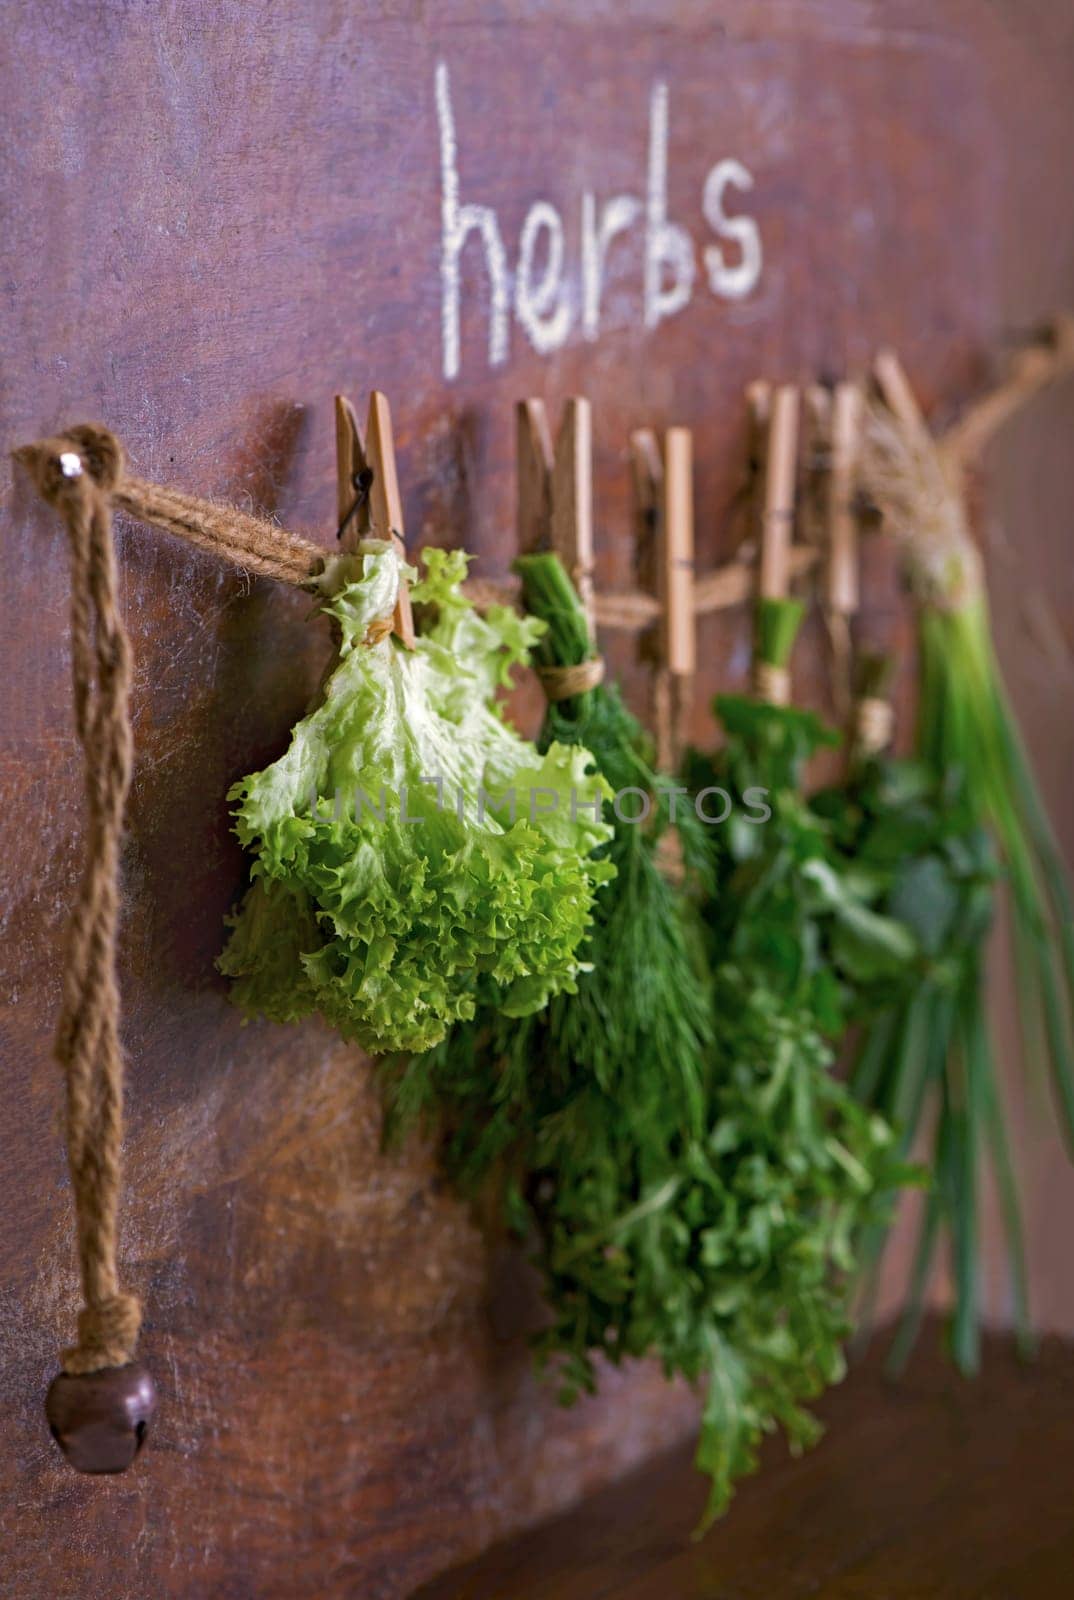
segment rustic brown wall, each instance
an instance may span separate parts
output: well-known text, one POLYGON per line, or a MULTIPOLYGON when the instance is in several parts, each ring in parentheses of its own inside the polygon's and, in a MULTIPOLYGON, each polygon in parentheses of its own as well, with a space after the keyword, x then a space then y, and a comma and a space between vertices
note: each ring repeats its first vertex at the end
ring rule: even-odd
MULTIPOLYGON (((331 392, 380 385, 394 399, 411 540, 464 541, 497 576, 511 560, 511 402, 523 393, 592 395, 596 413, 600 582, 628 574, 626 436, 632 425, 681 421, 697 428, 699 557, 704 567, 726 556, 743 440, 742 384, 861 365, 880 340, 896 341, 927 396, 950 401, 967 391, 998 328, 1074 298, 1074 226, 1067 200, 1074 38, 1054 6, 809 0, 777 5, 699 0, 469 0, 447 7, 284 0, 271 7, 61 3, 4 9, 9 49, 0 82, 4 175, 1 448, 89 414, 118 430, 141 472, 274 511, 327 544, 333 496, 331 392), (642 327, 640 229, 612 258, 601 339, 538 357, 513 319, 508 361, 489 369, 484 283, 474 245, 464 263, 463 363, 454 384, 441 377, 438 142, 432 88, 438 58, 450 66, 465 199, 496 205, 513 261, 526 208, 542 196, 562 209, 576 297, 581 191, 644 193, 649 88, 670 84, 670 214, 707 243, 699 206, 704 173, 725 154, 750 166, 767 261, 754 297, 730 307, 698 285, 690 307, 648 334, 642 327)), ((57 525, 4 470, 3 727, 3 1232, 0 1238, 0 1595, 25 1597, 400 1595, 498 1531, 567 1501, 689 1425, 691 1401, 644 1370, 608 1381, 602 1399, 564 1416, 529 1376, 523 1339, 527 1293, 511 1256, 483 1240, 422 1149, 381 1157, 369 1065, 319 1027, 241 1029, 212 966, 244 866, 228 832, 224 793, 234 777, 274 756, 317 680, 327 641, 298 598, 240 578, 144 529, 119 530, 124 601, 135 643, 137 772, 127 846, 123 981, 130 1074, 125 1262, 149 1309, 145 1346, 164 1398, 153 1447, 127 1479, 81 1481, 63 1467, 42 1425, 41 1396, 77 1303, 49 1031, 59 992, 57 951, 80 846, 79 778, 68 697, 66 552, 57 525)), ((1074 598, 1067 554, 1071 394, 1046 402, 1002 452, 999 503, 1013 536, 999 597, 1001 641, 1058 809, 1071 768, 1069 705, 1074 598)), ((1036 1288, 1045 1320, 1074 1327, 1074 1284, 1061 1262, 1071 1183, 1052 1141, 1032 1131, 1036 1288)), ((705 688, 742 682, 748 657, 744 619, 725 616, 704 625, 705 688)), ((824 658, 814 630, 802 686, 823 695, 824 658)))

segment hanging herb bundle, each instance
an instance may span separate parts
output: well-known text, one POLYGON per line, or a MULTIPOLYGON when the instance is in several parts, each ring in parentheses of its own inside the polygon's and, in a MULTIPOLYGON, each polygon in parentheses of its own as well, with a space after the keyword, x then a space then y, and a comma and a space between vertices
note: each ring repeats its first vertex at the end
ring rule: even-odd
POLYGON ((821 749, 839 744, 839 737, 812 713, 777 701, 787 694, 789 660, 804 612, 797 600, 763 600, 758 603, 756 676, 761 698, 721 694, 714 703, 728 739, 715 757, 690 754, 686 777, 696 792, 709 788, 730 795, 763 794, 771 816, 761 825, 733 809, 725 824, 712 831, 716 884, 706 912, 716 961, 732 961, 764 977, 769 986, 805 1007, 824 1036, 839 1038, 861 987, 887 981, 909 969, 916 947, 905 927, 874 909, 875 883, 833 848, 829 828, 801 793, 801 774, 806 763, 821 749))
MULTIPOLYGON (((561 1374, 565 1400, 596 1386, 595 1358, 658 1357, 667 1374, 708 1381, 697 1464, 712 1480, 706 1522, 726 1508, 735 1479, 753 1468, 762 1434, 781 1424, 798 1447, 817 1433, 802 1403, 839 1375, 852 1235, 881 1185, 888 1135, 879 1120, 863 1111, 828 1073, 828 1050, 809 1017, 771 1003, 770 992, 724 968, 713 985, 698 957, 698 930, 687 889, 670 886, 659 869, 662 829, 655 812, 648 825, 618 822, 607 852, 617 875, 599 902, 586 954, 593 966, 570 997, 555 998, 543 1014, 511 1029, 488 1013, 454 1030, 439 1050, 410 1062, 395 1085, 396 1114, 405 1121, 425 1110, 444 1120, 448 1169, 471 1190, 498 1169, 506 1174, 507 1214, 533 1247, 551 1317, 538 1351, 561 1374)), ((584 740, 613 790, 636 786, 653 795, 675 786, 650 769, 644 738, 613 688, 592 687, 550 705, 543 740, 584 740)), ((587 661, 592 652, 582 608, 557 558, 539 555, 519 562, 527 605, 550 624, 539 651, 546 665, 561 670, 587 661)), ((692 804, 676 796, 674 821, 689 887, 702 888, 710 849, 692 804)))
MULTIPOLYGON (((830 826, 836 847, 869 881, 881 907, 912 934, 919 956, 901 973, 860 991, 856 1008, 863 1023, 850 1081, 857 1098, 889 1119, 898 1130, 900 1155, 909 1154, 929 1106, 935 1104, 930 1186, 900 1328, 891 1352, 893 1365, 902 1365, 919 1328, 929 1273, 943 1231, 951 1235, 955 1288, 951 1350, 962 1371, 975 1371, 979 1357, 977 1262, 978 1244, 977 1179, 990 1156, 1008 1237, 1017 1323, 1024 1347, 1029 1343, 1025 1273, 1018 1203, 984 1007, 984 955, 991 922, 998 866, 990 840, 969 800, 962 775, 951 769, 939 776, 924 763, 858 751, 847 783, 819 793, 812 804, 830 826)), ((862 1239, 864 1321, 870 1318, 887 1230, 877 1225, 862 1239)))
MULTIPOLYGON (((875 404, 869 416, 863 464, 864 486, 901 545, 909 580, 919 607, 920 686, 917 752, 937 807, 935 839, 976 838, 967 870, 945 885, 952 920, 916 932, 958 945, 953 985, 931 999, 931 1081, 940 1083, 941 1108, 935 1150, 936 1185, 923 1221, 906 1321, 894 1357, 909 1350, 941 1227, 946 1220, 952 1232, 955 1286, 952 1350, 959 1367, 970 1373, 978 1366, 978 1199, 982 1172, 991 1157, 1007 1236, 1016 1322, 1024 1348, 1030 1343, 1019 1206, 989 1035, 983 976, 986 918, 984 892, 974 895, 974 877, 999 871, 1009 886, 1016 981, 1025 1063, 1047 1060, 1068 1144, 1074 1147, 1074 924, 1066 874, 1003 683, 992 641, 982 562, 969 530, 958 456, 931 440, 897 364, 890 357, 879 366, 892 411, 875 404), (988 867, 981 830, 993 840, 1000 862, 988 867), (956 773, 961 798, 951 811, 946 795, 956 773)), ((883 1080, 914 1103, 900 1029, 921 1025, 921 1008, 938 986, 933 980, 918 999, 901 1007, 897 1020, 879 1018, 862 1069, 863 1091, 880 1093, 883 1080)), ((921 840, 914 849, 931 862, 940 853, 950 877, 951 854, 921 840)), ((917 869, 940 881, 935 864, 917 869)))
POLYGON ((253 881, 220 962, 244 1010, 284 1022, 317 1011, 370 1052, 425 1049, 439 1042, 450 1024, 473 1015, 476 998, 513 1017, 533 1012, 559 991, 573 988, 598 887, 611 870, 591 854, 612 832, 593 807, 571 807, 570 796, 598 793, 585 748, 552 743, 541 754, 503 721, 494 698, 544 629, 500 606, 481 618, 460 591, 468 559, 460 552, 426 551, 424 578, 411 592, 433 618, 410 652, 388 634, 400 580, 400 562, 391 544, 370 540, 332 564, 322 583, 322 607, 340 627, 339 657, 316 708, 296 726, 288 752, 278 762, 234 786, 238 835, 255 854, 253 881))
MULTIPOLYGON (((600 685, 585 615, 574 587, 556 555, 520 559, 525 605, 549 627, 536 652, 542 668, 570 692, 549 704, 540 748, 568 744, 589 752, 609 790, 622 797, 622 817, 631 806, 651 812, 644 821, 617 821, 603 858, 615 875, 599 899, 584 953, 589 969, 578 979, 577 992, 554 998, 542 1014, 508 1025, 488 1005, 452 1032, 438 1050, 410 1059, 392 1087, 395 1122, 407 1123, 420 1113, 435 1114, 446 1128, 446 1165, 463 1188, 474 1192, 497 1168, 504 1184, 507 1218, 532 1245, 552 1319, 538 1341, 543 1358, 556 1361, 566 1400, 595 1387, 594 1357, 599 1351, 614 1360, 657 1352, 670 1371, 684 1368, 675 1341, 684 1330, 688 1272, 666 1232, 683 1230, 676 1197, 690 1188, 689 1168, 705 1137, 707 1054, 711 1036, 711 1000, 699 952, 698 928, 685 893, 664 878, 658 853, 667 829, 658 791, 669 786, 650 766, 647 739, 615 688, 600 685)), ((703 856, 697 821, 681 807, 673 828, 688 877, 703 856)))
POLYGON ((951 768, 962 772, 967 806, 994 837, 1009 881, 1019 1003, 1026 1058, 1047 1055, 1069 1145, 1074 1146, 1074 912, 1065 869, 1009 702, 993 646, 981 559, 969 530, 958 463, 937 447, 918 418, 872 407, 862 462, 865 487, 903 548, 906 567, 919 608, 920 694, 917 752, 937 779, 951 768))
MULTIPOLYGON (((692 788, 745 796, 762 792, 770 815, 759 825, 734 811, 712 835, 716 883, 707 911, 716 1010, 712 1086, 712 1136, 734 1161, 735 1226, 725 1229, 712 1263, 738 1281, 742 1326, 730 1382, 710 1386, 707 1431, 715 1447, 734 1440, 733 1471, 749 1470, 760 1434, 773 1418, 783 1423, 794 1446, 809 1444, 818 1429, 800 1403, 842 1376, 857 1262, 856 1243, 867 1226, 886 1213, 891 1190, 913 1175, 896 1160, 892 1134, 885 1120, 861 1105, 833 1073, 831 1040, 840 1036, 859 987, 903 972, 915 949, 904 928, 872 908, 867 888, 834 852, 827 829, 800 794, 803 762, 837 738, 808 711, 739 696, 720 696, 715 704, 728 738, 716 757, 689 756, 685 775, 692 788), (739 1397, 752 1391, 761 1401, 750 1410, 739 1397)), ((761 691, 786 696, 788 661, 803 613, 794 600, 764 600, 759 605, 757 681, 761 691)))

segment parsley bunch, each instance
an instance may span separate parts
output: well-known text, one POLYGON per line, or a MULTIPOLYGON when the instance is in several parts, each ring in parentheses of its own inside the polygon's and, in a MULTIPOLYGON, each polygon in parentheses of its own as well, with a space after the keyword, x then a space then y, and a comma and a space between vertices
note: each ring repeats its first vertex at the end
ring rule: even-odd
MULTIPOLYGON (((852 857, 836 848, 830 824, 804 796, 801 776, 806 765, 821 749, 839 744, 839 737, 811 712, 737 695, 720 695, 714 705, 727 737, 717 755, 688 755, 685 779, 695 791, 714 785, 731 795, 763 791, 771 816, 761 824, 737 809, 710 837, 715 883, 705 911, 715 965, 729 962, 763 976, 767 985, 791 1006, 806 1009, 825 1038, 839 1039, 863 989, 889 983, 909 971, 916 953, 916 942, 901 922, 877 909, 879 889, 871 874, 861 871, 852 857)), ((761 659, 785 667, 803 614, 796 601, 761 601, 757 646, 761 659)))
MULTIPOLYGON (((736 812, 711 837, 715 887, 705 909, 717 1013, 711 1080, 711 1141, 729 1163, 722 1177, 737 1199, 730 1220, 705 1242, 714 1266, 714 1306, 736 1309, 712 1367, 700 1459, 714 1472, 713 1511, 725 1501, 732 1477, 754 1465, 760 1434, 779 1421, 795 1448, 811 1442, 817 1427, 801 1404, 841 1376, 861 1234, 885 1216, 893 1187, 909 1178, 885 1119, 861 1103, 833 1073, 833 1042, 839 1040, 863 986, 887 982, 908 969, 917 949, 905 928, 875 907, 875 893, 835 850, 829 828, 803 797, 800 778, 805 761, 835 738, 813 714, 740 696, 719 696, 715 704, 727 738, 716 756, 690 755, 685 776, 693 789, 717 785, 732 795, 762 788, 772 815, 759 824, 736 812)), ((760 658, 785 668, 802 613, 794 602, 763 602, 757 631, 760 658)))

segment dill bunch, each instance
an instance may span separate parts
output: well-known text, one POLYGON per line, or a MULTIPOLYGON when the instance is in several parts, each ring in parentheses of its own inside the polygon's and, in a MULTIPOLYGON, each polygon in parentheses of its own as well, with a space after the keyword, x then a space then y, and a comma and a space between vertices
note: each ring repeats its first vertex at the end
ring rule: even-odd
MULTIPOLYGON (((703 1058, 711 1033, 711 999, 700 953, 700 931, 687 894, 665 878, 658 853, 669 830, 675 834, 686 875, 694 878, 706 859, 699 824, 691 811, 670 824, 659 799, 665 781, 650 767, 648 739, 615 688, 601 684, 550 706, 537 747, 581 746, 592 753, 594 766, 612 791, 641 790, 650 808, 644 820, 624 823, 605 800, 605 820, 613 825, 613 839, 596 853, 613 871, 599 895, 582 953, 585 965, 570 992, 536 1016, 508 1021, 499 1015, 479 982, 475 1017, 453 1029, 440 1047, 393 1066, 389 1081, 390 1115, 395 1127, 432 1114, 444 1128, 448 1170, 467 1190, 475 1190, 499 1164, 508 1175, 508 1204, 512 1221, 531 1235, 580 1209, 574 1186, 591 1195, 596 1212, 619 1209, 623 1163, 633 1166, 627 1188, 647 1181, 658 1152, 681 1127, 701 1128, 704 1112, 703 1058)), ((520 559, 527 607, 548 626, 535 657, 545 665, 573 666, 593 657, 585 616, 571 581, 555 555, 520 559)), ((593 1386, 589 1373, 579 1378, 580 1387, 593 1386)))

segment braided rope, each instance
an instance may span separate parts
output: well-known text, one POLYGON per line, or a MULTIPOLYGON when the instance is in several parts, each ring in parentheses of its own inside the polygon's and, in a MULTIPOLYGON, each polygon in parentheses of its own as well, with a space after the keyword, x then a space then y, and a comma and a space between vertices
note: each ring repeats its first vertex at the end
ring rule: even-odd
POLYGON ((139 1301, 120 1288, 116 1264, 117 1216, 121 1177, 123 1058, 118 1035, 119 1001, 115 970, 119 896, 119 846, 132 766, 132 737, 128 703, 131 668, 129 642, 117 607, 110 501, 122 474, 122 448, 106 429, 85 425, 15 452, 45 499, 60 513, 68 533, 71 555, 71 642, 76 731, 84 753, 88 818, 84 868, 68 928, 61 1008, 53 1049, 66 1077, 66 1140, 73 1192, 84 1305, 78 1317, 78 1344, 62 1352, 63 1370, 74 1375, 122 1365, 132 1360, 142 1316, 139 1301))
POLYGON ((112 489, 112 503, 129 514, 184 539, 213 554, 224 557, 243 570, 301 586, 323 568, 325 552, 309 541, 283 530, 273 524, 229 506, 222 506, 173 488, 126 475, 112 489))

